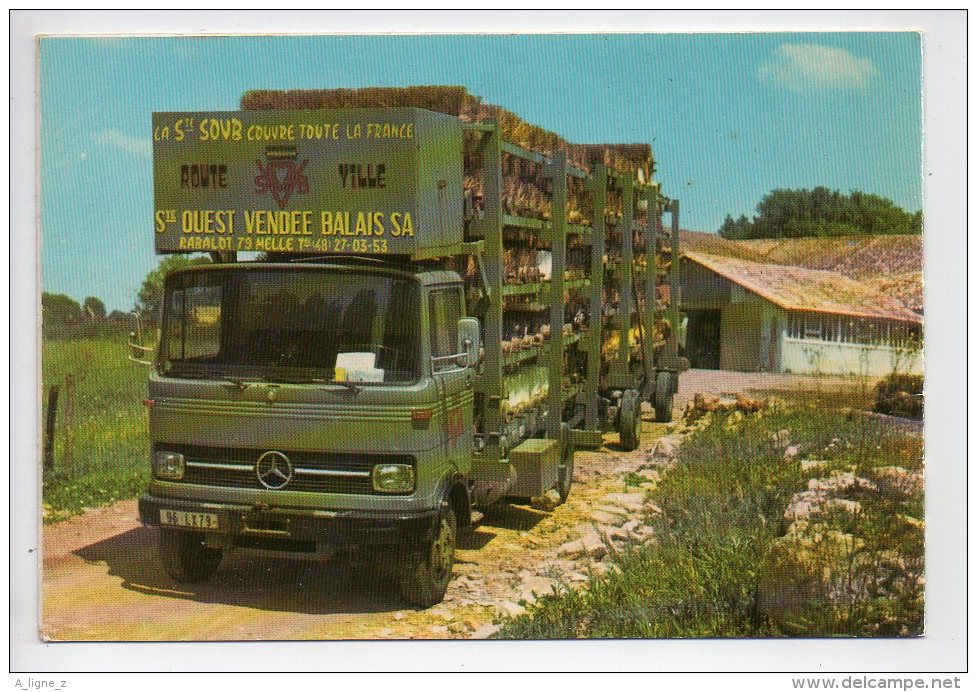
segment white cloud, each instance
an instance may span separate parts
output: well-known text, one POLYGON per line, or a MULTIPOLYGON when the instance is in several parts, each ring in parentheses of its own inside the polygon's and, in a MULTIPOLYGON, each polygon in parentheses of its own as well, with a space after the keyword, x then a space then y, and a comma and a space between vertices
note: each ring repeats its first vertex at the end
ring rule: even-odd
POLYGON ((152 153, 152 143, 149 137, 136 137, 114 129, 95 133, 94 137, 97 144, 107 145, 133 155, 149 157, 152 153))
POLYGON ((782 44, 773 59, 762 64, 757 72, 760 81, 796 91, 863 88, 878 71, 870 60, 857 57, 845 49, 811 44, 782 44))

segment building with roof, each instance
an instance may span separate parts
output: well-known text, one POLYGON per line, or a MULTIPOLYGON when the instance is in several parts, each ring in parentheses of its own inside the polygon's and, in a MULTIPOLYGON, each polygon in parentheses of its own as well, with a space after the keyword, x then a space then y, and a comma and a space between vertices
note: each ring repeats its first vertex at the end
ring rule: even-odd
POLYGON ((692 367, 746 371, 791 372, 795 373, 884 375, 896 371, 922 374, 921 334, 922 315, 873 283, 856 280, 838 272, 760 261, 739 256, 687 250, 681 264, 681 306, 687 319, 685 353, 692 367))

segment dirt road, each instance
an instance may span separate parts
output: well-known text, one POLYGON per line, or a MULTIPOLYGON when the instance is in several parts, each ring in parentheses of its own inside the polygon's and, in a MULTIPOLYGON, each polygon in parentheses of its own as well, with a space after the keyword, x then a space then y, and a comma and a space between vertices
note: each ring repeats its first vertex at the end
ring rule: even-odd
POLYGON ((488 514, 480 527, 460 540, 454 577, 444 603, 425 611, 412 610, 398 595, 393 582, 368 563, 357 563, 354 559, 233 551, 210 584, 180 585, 165 575, 157 559, 155 529, 139 525, 135 500, 122 502, 43 528, 42 635, 52 640, 206 640, 406 638, 468 638, 489 636, 501 615, 521 612, 519 601, 547 591, 556 580, 569 585, 586 581, 588 570, 606 570, 607 537, 612 545, 650 539, 650 529, 643 525, 645 494, 669 460, 660 454, 668 439, 655 446, 667 427, 645 420, 642 448, 629 454, 617 450, 617 434, 607 434, 603 451, 577 453, 575 482, 569 503, 549 511, 513 505, 488 514))

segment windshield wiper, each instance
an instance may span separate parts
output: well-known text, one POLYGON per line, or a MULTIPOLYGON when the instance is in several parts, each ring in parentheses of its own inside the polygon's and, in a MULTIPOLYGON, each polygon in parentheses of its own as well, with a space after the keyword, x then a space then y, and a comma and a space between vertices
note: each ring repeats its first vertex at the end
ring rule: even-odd
POLYGON ((244 391, 257 382, 265 381, 265 378, 259 377, 241 377, 228 375, 224 373, 217 373, 214 379, 219 379, 237 387, 240 391, 244 391))

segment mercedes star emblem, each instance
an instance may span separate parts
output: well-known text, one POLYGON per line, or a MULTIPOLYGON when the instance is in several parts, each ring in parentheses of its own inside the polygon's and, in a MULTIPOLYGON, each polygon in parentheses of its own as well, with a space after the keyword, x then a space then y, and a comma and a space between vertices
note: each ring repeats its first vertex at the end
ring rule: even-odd
POLYGON ((268 451, 261 455, 256 462, 255 471, 259 481, 265 488, 276 490, 285 487, 292 479, 294 472, 290 461, 286 455, 277 451, 268 451))

